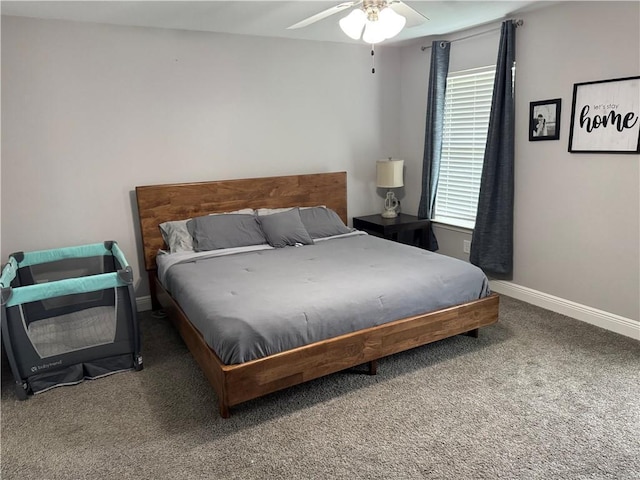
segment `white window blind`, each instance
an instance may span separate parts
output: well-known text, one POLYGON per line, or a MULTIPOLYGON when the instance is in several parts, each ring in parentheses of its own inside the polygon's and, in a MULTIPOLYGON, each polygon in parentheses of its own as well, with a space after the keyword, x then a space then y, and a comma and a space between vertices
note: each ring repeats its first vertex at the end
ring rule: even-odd
POLYGON ((473 228, 475 224, 478 198, 491 105, 495 72, 495 66, 490 66, 448 74, 445 101, 443 139, 440 169, 433 220, 462 227, 473 228))

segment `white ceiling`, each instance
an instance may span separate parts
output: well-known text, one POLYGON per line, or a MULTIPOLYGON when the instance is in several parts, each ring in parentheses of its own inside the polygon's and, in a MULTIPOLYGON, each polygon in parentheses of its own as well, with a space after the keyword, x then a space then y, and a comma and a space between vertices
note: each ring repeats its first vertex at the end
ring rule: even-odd
MULTIPOLYGON (((132 26, 154 27, 309 40, 356 43, 339 30, 338 21, 352 9, 348 9, 303 28, 295 30, 286 30, 288 26, 340 3, 346 0, 318 1, 237 1, 1 1, 1 14, 8 15, 70 20, 132 26)), ((450 33, 511 17, 522 11, 537 8, 553 2, 535 1, 453 1, 414 1, 406 0, 406 4, 431 19, 422 24, 405 29, 396 37, 384 43, 399 43, 416 38, 450 33)))

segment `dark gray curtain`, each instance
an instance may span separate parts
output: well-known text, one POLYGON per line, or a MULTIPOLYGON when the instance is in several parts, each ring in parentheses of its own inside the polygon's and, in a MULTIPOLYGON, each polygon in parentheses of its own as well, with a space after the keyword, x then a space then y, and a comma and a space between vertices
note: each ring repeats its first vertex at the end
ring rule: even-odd
MULTIPOLYGON (((446 86, 449 64, 450 42, 438 41, 432 41, 431 58, 427 103, 425 136, 422 177, 422 192, 419 205, 418 214, 420 218, 431 218, 434 206, 440 167, 446 86)), ((430 224, 429 229, 429 250, 433 251, 438 250, 438 243, 430 224)))
POLYGON ((476 265, 488 274, 501 278, 510 278, 513 270, 513 212, 514 190, 514 124, 515 110, 514 105, 515 25, 510 19, 502 24, 493 95, 478 203, 478 207, 470 254, 470 262, 476 265))

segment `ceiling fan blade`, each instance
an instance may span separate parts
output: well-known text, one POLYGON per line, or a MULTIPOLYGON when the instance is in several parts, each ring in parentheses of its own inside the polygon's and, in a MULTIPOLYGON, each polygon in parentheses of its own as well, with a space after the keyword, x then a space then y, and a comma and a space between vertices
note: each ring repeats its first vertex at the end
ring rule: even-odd
POLYGON ((339 12, 343 10, 352 7, 362 2, 360 1, 350 1, 341 3, 307 18, 286 28, 289 29, 296 29, 305 27, 339 12))
POLYGON ((426 21, 429 21, 430 19, 421 13, 411 7, 405 3, 399 0, 390 0, 387 5, 397 13, 405 17, 407 20, 406 26, 407 28, 415 26, 420 25, 426 21))

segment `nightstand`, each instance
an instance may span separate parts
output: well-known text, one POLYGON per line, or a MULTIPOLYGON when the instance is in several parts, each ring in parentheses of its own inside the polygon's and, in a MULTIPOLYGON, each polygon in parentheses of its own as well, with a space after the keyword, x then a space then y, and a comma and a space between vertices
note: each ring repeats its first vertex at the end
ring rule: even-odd
POLYGON ((428 228, 430 223, 429 219, 421 219, 415 216, 401 213, 395 218, 384 218, 379 214, 357 217, 353 217, 353 227, 379 237, 395 241, 399 241, 399 234, 406 232, 413 232, 414 240, 418 237, 420 247, 427 249, 429 248, 429 232, 428 228))

